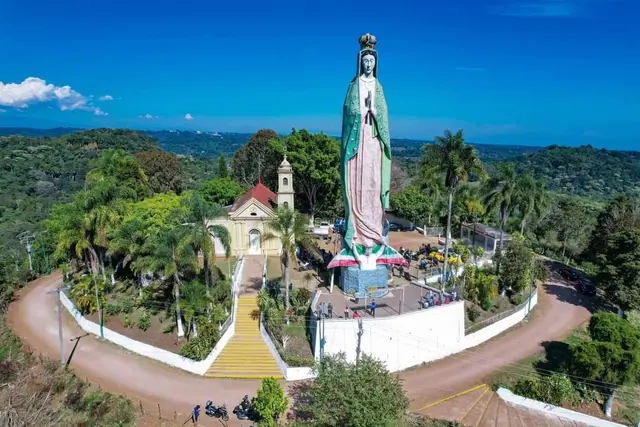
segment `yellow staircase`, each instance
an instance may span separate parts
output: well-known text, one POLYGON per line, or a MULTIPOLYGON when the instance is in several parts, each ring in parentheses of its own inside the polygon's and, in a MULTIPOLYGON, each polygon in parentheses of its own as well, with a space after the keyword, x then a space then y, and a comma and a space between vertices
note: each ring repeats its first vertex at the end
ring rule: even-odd
POLYGON ((254 319, 251 314, 259 313, 255 294, 248 296, 239 296, 238 301, 237 316, 235 324, 235 333, 206 373, 207 377, 240 378, 263 378, 268 377, 283 378, 282 373, 260 333, 259 318, 254 319))

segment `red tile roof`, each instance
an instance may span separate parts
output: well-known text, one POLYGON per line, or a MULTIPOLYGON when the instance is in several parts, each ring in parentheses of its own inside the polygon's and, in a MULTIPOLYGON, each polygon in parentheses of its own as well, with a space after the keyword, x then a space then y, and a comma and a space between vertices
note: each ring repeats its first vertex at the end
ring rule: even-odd
POLYGON ((274 209, 277 205, 277 195, 262 183, 261 178, 257 185, 252 188, 246 193, 234 202, 229 212, 233 212, 241 207, 248 201, 252 198, 256 199, 258 201, 267 207, 274 209))

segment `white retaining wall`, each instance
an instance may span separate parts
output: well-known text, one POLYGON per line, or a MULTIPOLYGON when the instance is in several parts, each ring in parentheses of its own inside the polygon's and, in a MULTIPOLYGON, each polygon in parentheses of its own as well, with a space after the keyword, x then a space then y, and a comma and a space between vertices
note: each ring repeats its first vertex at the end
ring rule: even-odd
MULTIPOLYGON (((235 324, 237 309, 237 294, 235 291, 233 297, 232 319, 231 323, 221 338, 206 359, 199 361, 195 361, 172 352, 137 341, 104 327, 103 328, 104 339, 114 343, 132 352, 167 364, 186 371, 199 375, 203 375, 215 360, 231 338, 235 332, 235 324)), ((64 293, 60 291, 59 295, 62 303, 67 310, 75 319, 81 329, 88 333, 98 336, 100 336, 100 326, 84 317, 64 293)), ((234 290, 237 286, 237 282, 240 280, 244 263, 244 258, 240 258, 237 264, 234 272, 232 285, 234 290)))
POLYGON ((563 408, 557 406, 516 395, 509 390, 504 388, 499 388, 497 392, 501 399, 512 404, 525 407, 535 411, 546 413, 557 417, 566 419, 585 424, 586 425, 596 427, 624 427, 624 425, 563 408))
MULTIPOLYGON (((379 318, 362 318, 363 332, 361 343, 361 351, 385 362, 387 368, 391 371, 400 371, 419 364, 434 361, 478 345, 494 337, 522 321, 528 312, 528 305, 517 312, 465 337, 465 315, 464 302, 459 301, 449 304, 410 312, 395 316, 379 318)), ((325 319, 323 327, 325 340, 324 355, 344 352, 348 360, 355 361, 357 344, 358 320, 325 319)), ((319 358, 321 334, 317 332, 314 349, 316 358, 319 358)), ((537 303, 537 291, 532 294, 531 305, 532 309, 537 303)))

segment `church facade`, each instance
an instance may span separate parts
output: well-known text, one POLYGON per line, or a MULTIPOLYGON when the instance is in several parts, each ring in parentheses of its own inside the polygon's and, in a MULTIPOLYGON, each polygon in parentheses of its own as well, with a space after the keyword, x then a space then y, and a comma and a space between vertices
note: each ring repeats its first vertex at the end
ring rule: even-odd
MULTIPOLYGON (((229 232, 231 239, 231 255, 236 257, 241 254, 248 255, 280 255, 282 251, 278 240, 265 241, 263 237, 268 231, 267 222, 275 216, 276 209, 280 206, 294 208, 293 172, 290 164, 285 157, 278 169, 278 186, 276 194, 260 181, 232 204, 227 207, 227 217, 212 218, 207 224, 212 225, 220 225, 225 227, 229 232)), ((224 248, 216 238, 214 242, 216 254, 224 255, 224 248)))

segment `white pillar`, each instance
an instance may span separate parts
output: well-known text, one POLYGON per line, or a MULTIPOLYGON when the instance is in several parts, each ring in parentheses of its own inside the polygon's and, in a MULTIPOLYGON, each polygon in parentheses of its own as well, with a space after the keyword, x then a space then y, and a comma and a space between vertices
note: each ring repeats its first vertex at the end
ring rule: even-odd
POLYGON ((330 277, 330 293, 333 293, 334 283, 335 272, 332 268, 330 271, 331 276, 330 277))

